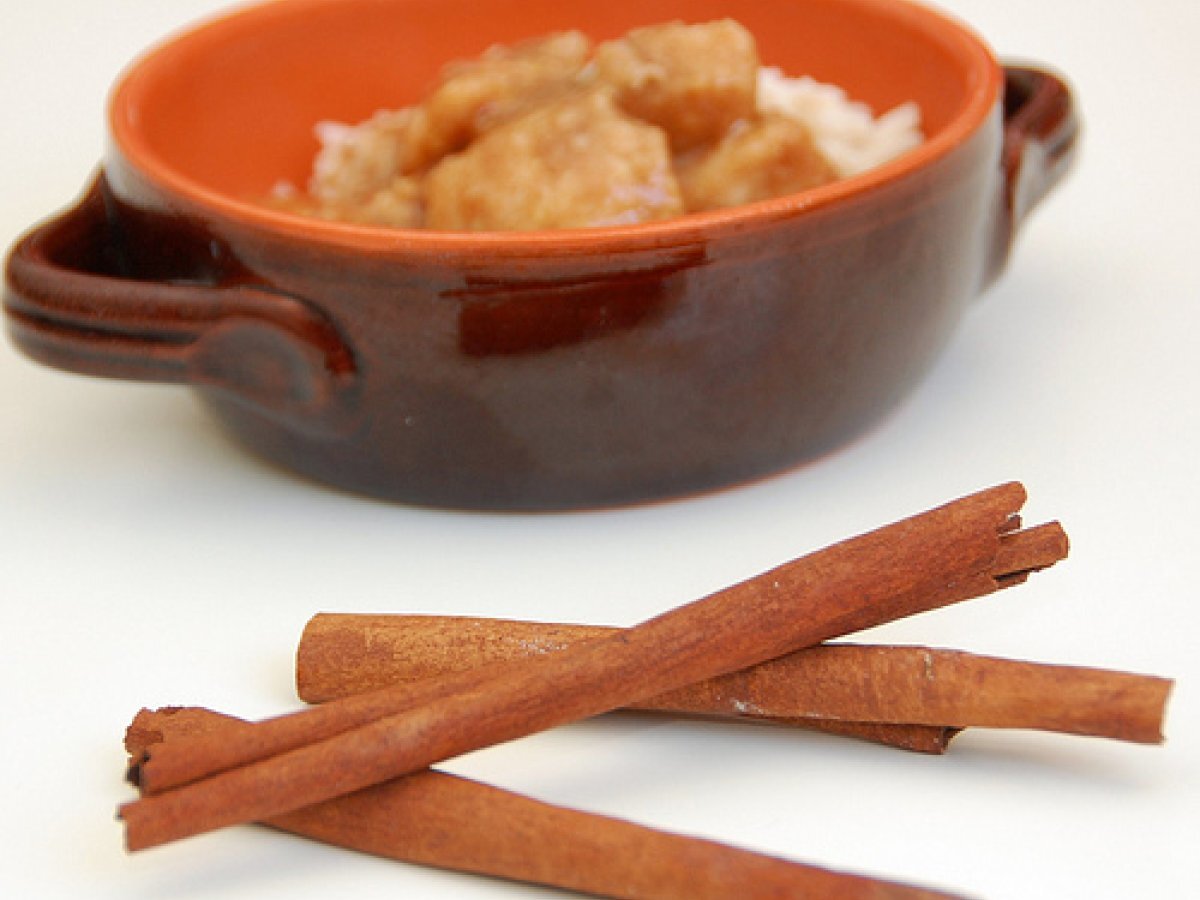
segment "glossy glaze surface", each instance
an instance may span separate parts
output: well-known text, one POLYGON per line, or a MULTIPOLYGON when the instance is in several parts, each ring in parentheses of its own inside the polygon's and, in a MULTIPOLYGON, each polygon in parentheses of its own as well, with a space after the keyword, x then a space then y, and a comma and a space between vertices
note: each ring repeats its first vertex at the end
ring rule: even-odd
POLYGON ((998 271, 1019 217, 1060 174, 1075 137, 1069 94, 1046 73, 1010 70, 1008 104, 1003 104, 1000 71, 984 46, 954 24, 907 4, 810 0, 800 3, 618 3, 585 12, 540 2, 477 4, 463 29, 436 28, 451 11, 445 3, 293 0, 218 21, 147 57, 116 92, 111 119, 115 145, 91 199, 21 245, 9 265, 8 321, 19 346, 43 361, 80 372, 190 383, 245 445, 299 472, 354 490, 406 502, 488 508, 553 508, 628 502, 710 488, 770 473, 834 448, 896 403, 934 358, 972 296, 998 271), (802 195, 652 226, 526 235, 463 235, 366 229, 289 218, 249 203, 280 177, 298 178, 312 151, 309 129, 315 118, 351 118, 407 99, 394 85, 422 86, 439 63, 497 41, 573 24, 601 37, 649 20, 734 14, 760 35, 764 62, 836 82, 882 109, 908 98, 921 103, 930 139, 922 149, 874 173, 802 195), (353 64, 357 81, 337 75, 353 64))

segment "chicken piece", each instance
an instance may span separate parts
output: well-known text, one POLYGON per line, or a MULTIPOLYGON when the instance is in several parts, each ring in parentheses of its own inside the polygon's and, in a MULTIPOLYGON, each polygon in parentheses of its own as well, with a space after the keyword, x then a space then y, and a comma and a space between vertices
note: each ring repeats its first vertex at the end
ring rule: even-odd
POLYGON ((673 172, 666 136, 660 128, 632 119, 616 108, 609 89, 590 89, 539 108, 486 134, 461 154, 445 158, 426 177, 426 226, 436 229, 463 230, 528 230, 629 224, 678 216, 684 209, 673 172))
POLYGON ((837 180, 837 172, 817 147, 808 128, 788 116, 769 114, 751 122, 741 122, 735 125, 723 139, 711 149, 695 151, 676 160, 676 170, 687 210, 691 212, 740 205, 800 191, 837 180))
POLYGON ((601 44, 594 55, 598 80, 615 88, 619 105, 632 115, 665 128, 676 152, 718 140, 735 121, 754 116, 759 63, 754 37, 737 22, 727 19, 703 24, 672 23, 632 30, 624 38, 601 44))
POLYGON ((351 200, 329 199, 322 200, 284 186, 277 187, 267 202, 273 208, 296 214, 336 221, 396 228, 416 228, 421 226, 423 218, 422 185, 417 178, 400 176, 363 199, 351 200))
POLYGON ((420 180, 413 177, 399 176, 362 203, 348 206, 335 206, 327 205, 320 211, 323 217, 348 222, 397 228, 416 228, 422 226, 423 214, 423 192, 420 180))
POLYGON ((481 133, 572 87, 591 47, 587 38, 579 32, 565 32, 509 47, 493 46, 477 60, 450 64, 444 69, 441 81, 422 105, 391 111, 383 111, 355 127, 326 121, 317 127, 322 146, 316 160, 308 191, 328 207, 349 207, 367 203, 390 188, 394 178, 422 172, 450 152, 460 149, 481 133))
POLYGON ((508 46, 498 45, 491 47, 475 60, 452 63, 443 69, 442 79, 422 105, 428 117, 431 151, 425 153, 430 163, 446 153, 459 150, 483 133, 575 87, 590 51, 590 40, 579 31, 566 31, 508 46))
POLYGON ((393 111, 383 111, 354 127, 325 121, 316 130, 323 147, 316 157, 308 188, 311 195, 321 203, 337 206, 347 206, 365 203, 380 192, 388 190, 397 176, 410 174, 420 168, 424 148, 428 143, 428 121, 423 109, 416 107, 393 111))

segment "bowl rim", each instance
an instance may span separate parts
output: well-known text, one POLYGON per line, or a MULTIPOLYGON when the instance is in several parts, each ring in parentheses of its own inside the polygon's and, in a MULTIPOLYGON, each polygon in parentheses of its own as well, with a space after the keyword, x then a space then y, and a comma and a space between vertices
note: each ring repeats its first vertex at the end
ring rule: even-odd
POLYGON ((973 65, 964 75, 975 85, 965 105, 938 133, 892 160, 864 172, 816 188, 739 206, 694 213, 655 222, 571 229, 518 231, 447 231, 366 225, 301 216, 220 192, 180 172, 163 161, 138 131, 137 101, 153 86, 155 77, 177 50, 228 31, 270 24, 273 18, 295 15, 304 8, 343 0, 257 0, 190 25, 147 50, 122 73, 109 94, 107 119, 113 152, 158 191, 212 218, 250 230, 327 246, 381 252, 458 253, 485 250, 505 255, 553 252, 569 255, 684 246, 710 242, 716 235, 746 232, 857 197, 922 170, 963 144, 988 120, 1000 99, 1003 74, 991 49, 971 27, 943 11, 912 0, 837 0, 843 4, 864 8, 870 13, 935 27, 941 39, 973 65))

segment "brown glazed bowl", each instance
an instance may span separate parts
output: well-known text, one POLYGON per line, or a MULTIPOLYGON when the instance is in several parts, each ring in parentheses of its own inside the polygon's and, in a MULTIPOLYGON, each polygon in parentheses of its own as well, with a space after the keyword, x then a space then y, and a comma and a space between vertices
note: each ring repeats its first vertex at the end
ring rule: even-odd
POLYGON ((1072 98, 1060 79, 1036 68, 1002 68, 974 34, 939 14, 901 0, 620 0, 580 5, 553 0, 284 0, 231 13, 173 39, 136 63, 116 86, 110 109, 111 147, 98 180, 78 205, 21 239, 7 261, 5 308, 12 341, 31 358, 77 373, 188 384, 241 443, 292 470, 358 492, 411 503, 492 509, 547 509, 623 503, 714 488, 774 472, 838 446, 896 403, 929 366, 969 302, 1001 268, 1016 224, 1065 170, 1077 135, 1072 98), (413 103, 447 60, 475 55, 488 45, 575 26, 602 40, 636 26, 674 19, 737 18, 757 36, 763 63, 837 84, 880 111, 910 99, 920 104, 927 142, 876 171, 811 191, 743 207, 636 226, 539 233, 455 233, 389 230, 304 219, 256 204, 280 178, 302 184, 316 146, 311 127, 320 119, 359 121, 378 109, 413 103))

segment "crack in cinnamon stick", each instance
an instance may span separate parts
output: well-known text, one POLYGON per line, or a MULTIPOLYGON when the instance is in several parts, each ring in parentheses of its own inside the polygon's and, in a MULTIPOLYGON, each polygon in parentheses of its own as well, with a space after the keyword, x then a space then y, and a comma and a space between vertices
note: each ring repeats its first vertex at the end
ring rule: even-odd
POLYGON ((138 768, 145 797, 121 807, 128 847, 134 851, 228 825, 264 819, 365 788, 466 752, 587 717, 901 617, 996 591, 1013 575, 1042 568, 1066 554, 1066 537, 1056 524, 1014 533, 1026 491, 1010 482, 816 552, 609 637, 585 642, 558 654, 494 666, 439 681, 361 695, 238 730, 237 740, 197 739, 150 747, 138 768))

